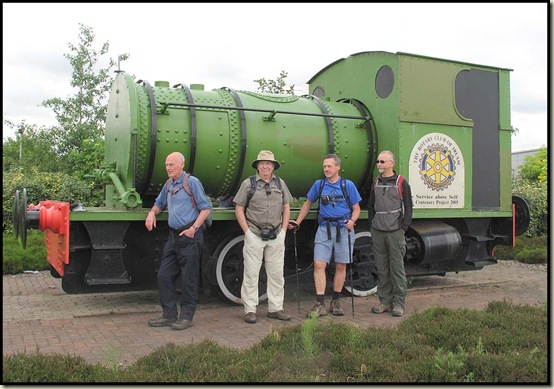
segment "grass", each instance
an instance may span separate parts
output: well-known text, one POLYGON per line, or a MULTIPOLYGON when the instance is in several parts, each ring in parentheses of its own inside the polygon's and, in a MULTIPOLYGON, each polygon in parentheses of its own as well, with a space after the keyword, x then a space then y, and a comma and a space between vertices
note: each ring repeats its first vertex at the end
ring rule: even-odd
POLYGON ((503 301, 490 303, 484 311, 461 309, 435 308, 413 314, 394 328, 366 328, 329 321, 325 322, 309 319, 299 325, 271 331, 265 338, 247 350, 223 347, 210 340, 191 345, 166 344, 127 368, 87 364, 82 358, 59 355, 43 355, 38 352, 3 357, 3 383, 23 383, 36 382, 51 383, 74 382, 153 383, 244 383, 248 382, 271 383, 281 382, 336 383, 549 383, 548 350, 548 320, 546 307, 522 306, 503 301))

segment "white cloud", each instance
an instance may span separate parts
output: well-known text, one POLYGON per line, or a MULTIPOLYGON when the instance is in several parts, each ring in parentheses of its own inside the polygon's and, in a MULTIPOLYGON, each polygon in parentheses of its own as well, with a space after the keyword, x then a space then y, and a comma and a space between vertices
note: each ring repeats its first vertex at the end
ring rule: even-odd
MULTIPOLYGON (((511 69, 511 85, 512 125, 521 131, 513 139, 513 151, 534 148, 547 143, 547 3, 443 3, 439 4, 423 3, 336 3, 315 5, 306 3, 229 4, 169 3, 125 4, 118 3, 24 4, 10 3, 3 6, 3 117, 19 123, 23 118, 29 123, 52 125, 52 114, 37 106, 47 98, 66 97, 71 91, 69 87, 71 69, 63 55, 69 51, 68 43, 76 43, 80 23, 93 28, 97 47, 106 41, 110 43, 110 56, 116 58, 118 54, 128 53, 132 56, 120 66, 129 73, 152 83, 157 80, 188 84, 199 83, 210 89, 226 86, 239 90, 255 90, 258 85, 252 81, 260 77, 276 78, 282 69, 288 72, 287 82, 301 88, 317 72, 334 61, 362 51, 404 52, 511 69)), ((9 134, 4 126, 4 138, 9 134)))

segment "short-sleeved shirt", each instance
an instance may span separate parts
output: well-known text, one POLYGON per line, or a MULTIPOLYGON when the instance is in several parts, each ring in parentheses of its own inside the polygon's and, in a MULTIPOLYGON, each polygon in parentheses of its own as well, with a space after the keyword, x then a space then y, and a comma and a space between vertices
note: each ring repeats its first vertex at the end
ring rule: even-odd
MULTIPOLYGON (((276 228, 281 227, 282 220, 283 206, 290 203, 292 199, 290 192, 285 182, 280 178, 281 190, 276 186, 275 175, 272 175, 266 192, 266 182, 256 173, 256 190, 246 209, 245 216, 249 227, 255 234, 259 235, 260 229, 265 227, 272 228, 276 228)), ((251 186, 251 181, 248 177, 242 183, 238 191, 233 200, 234 204, 245 206, 247 201, 247 196, 251 186)))
POLYGON ((169 185, 165 184, 156 199, 154 204, 163 211, 168 208, 168 224, 170 228, 177 229, 192 223, 197 219, 198 215, 201 210, 214 208, 211 203, 206 197, 204 189, 199 179, 193 176, 189 176, 188 181, 190 188, 196 202, 196 208, 193 207, 191 196, 188 195, 183 185, 183 181, 186 173, 184 171, 176 181, 170 180, 169 185))
MULTIPOLYGON (((328 179, 324 178, 324 185, 322 190, 321 197, 329 199, 325 205, 319 198, 319 194, 321 185, 321 180, 317 180, 310 189, 307 195, 307 199, 313 203, 319 199, 320 202, 319 219, 320 225, 328 223, 323 219, 330 218, 335 219, 340 218, 340 222, 341 226, 344 226, 344 220, 349 220, 352 216, 348 203, 344 197, 341 185, 341 178, 340 176, 336 183, 330 183, 328 179)), ((346 191, 349 197, 350 203, 353 206, 361 201, 361 197, 354 183, 351 180, 345 179, 346 191)))

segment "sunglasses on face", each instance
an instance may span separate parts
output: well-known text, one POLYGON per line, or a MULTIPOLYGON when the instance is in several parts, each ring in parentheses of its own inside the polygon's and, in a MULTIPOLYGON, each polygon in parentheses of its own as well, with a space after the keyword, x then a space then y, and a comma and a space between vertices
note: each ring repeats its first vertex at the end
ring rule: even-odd
POLYGON ((382 160, 376 160, 376 163, 379 164, 383 164, 388 161, 382 160))

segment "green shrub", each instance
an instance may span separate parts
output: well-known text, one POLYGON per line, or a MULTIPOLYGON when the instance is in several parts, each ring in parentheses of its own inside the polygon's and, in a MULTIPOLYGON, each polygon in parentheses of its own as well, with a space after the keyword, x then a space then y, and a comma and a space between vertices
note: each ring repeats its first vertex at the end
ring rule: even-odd
POLYGON ((50 266, 46 259, 46 248, 44 240, 44 233, 39 230, 30 230, 27 234, 26 249, 22 248, 20 240, 16 240, 14 233, 3 233, 3 274, 16 274, 21 273, 26 270, 48 270, 50 266))
POLYGON ((547 259, 547 238, 544 236, 528 237, 524 235, 516 238, 516 247, 504 246, 496 246, 494 257, 498 260, 515 260, 524 263, 546 263, 547 259))
POLYGON ((90 206, 98 205, 98 199, 93 196, 92 185, 65 174, 59 173, 38 172, 33 170, 29 172, 23 173, 19 171, 12 171, 4 172, 3 181, 3 231, 11 231, 13 227, 12 214, 13 216, 13 207, 16 189, 20 191, 20 199, 22 199, 23 188, 27 189, 27 205, 33 204, 36 205, 41 201, 48 200, 71 202, 77 201, 90 206))
POLYGON ((512 193, 519 195, 525 199, 529 206, 530 210, 530 222, 528 230, 525 234, 527 237, 540 236, 546 236, 548 231, 548 182, 530 181, 522 179, 516 178, 513 183, 512 188, 512 193))
POLYGON ((517 253, 516 260, 519 262, 531 264, 546 263, 547 259, 547 250, 545 246, 541 248, 526 248, 517 253))

